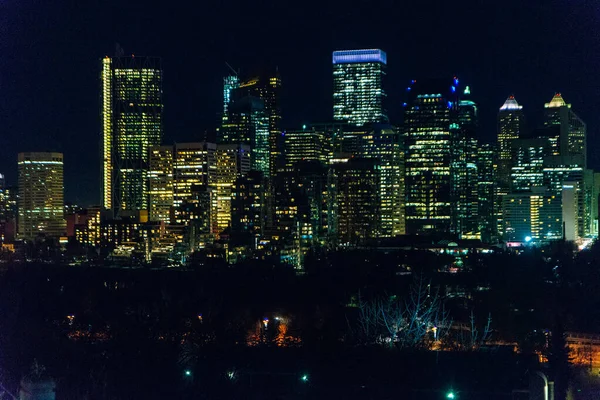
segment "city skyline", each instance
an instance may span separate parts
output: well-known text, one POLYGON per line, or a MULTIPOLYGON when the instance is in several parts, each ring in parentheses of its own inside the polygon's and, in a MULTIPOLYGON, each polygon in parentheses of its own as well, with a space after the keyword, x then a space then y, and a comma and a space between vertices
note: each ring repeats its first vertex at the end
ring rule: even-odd
MULTIPOLYGON (((212 131, 218 122, 217 114, 221 108, 222 79, 229 71, 226 62, 240 70, 253 69, 258 57, 269 65, 278 65, 284 84, 282 88, 283 129, 299 128, 302 123, 328 120, 331 108, 331 52, 339 49, 379 47, 388 54, 389 112, 392 123, 399 120, 404 87, 412 78, 456 74, 470 84, 481 111, 482 137, 488 143, 495 139, 495 113, 509 94, 514 94, 524 106, 528 119, 538 126, 542 120, 544 103, 556 92, 561 92, 589 125, 590 149, 596 146, 595 132, 600 124, 593 110, 597 95, 590 89, 596 86, 592 58, 582 51, 589 48, 591 54, 598 43, 592 38, 582 42, 573 24, 593 27, 597 16, 587 8, 561 4, 551 7, 506 4, 472 8, 466 5, 451 6, 458 22, 463 22, 473 39, 473 47, 447 46, 432 41, 450 6, 441 4, 429 9, 416 5, 393 8, 381 18, 384 23, 394 16, 401 17, 402 27, 383 26, 381 31, 358 35, 339 23, 374 14, 364 4, 351 11, 339 11, 335 4, 321 5, 332 23, 304 37, 284 31, 274 43, 256 42, 251 51, 244 49, 242 37, 250 21, 236 17, 237 24, 221 39, 210 34, 214 24, 201 28, 207 38, 200 41, 191 55, 188 40, 174 40, 164 29, 174 18, 149 10, 147 20, 128 25, 138 8, 108 4, 102 11, 91 5, 78 10, 42 5, 34 10, 30 5, 8 2, 2 5, 5 17, 15 21, 28 21, 27 28, 7 22, 1 33, 11 39, 2 44, 6 58, 0 62, 3 96, 0 117, 5 135, 14 134, 15 138, 1 152, 0 167, 11 185, 16 182, 15 158, 18 151, 55 149, 64 152, 66 199, 85 205, 97 203, 99 195, 100 164, 81 153, 74 143, 83 141, 90 154, 99 153, 98 127, 97 60, 105 55, 113 55, 116 42, 120 42, 127 53, 162 56, 165 73, 165 143, 204 140, 204 131, 212 131), (428 16, 433 36, 416 38, 410 33, 423 19, 410 20, 413 15, 428 16), (69 29, 53 22, 66 12, 75 21, 69 29), (37 53, 45 62, 42 70, 25 60, 37 53), (479 18, 493 12, 496 17, 489 30, 479 18), (108 31, 100 29, 102 18, 114 15, 108 31), (165 24, 140 36, 153 23, 165 17, 165 24), (29 38, 36 37, 43 28, 46 39, 31 42, 29 38), (400 46, 396 44, 396 37, 405 38, 400 46), (272 51, 286 45, 287 52, 272 51), (503 26, 514 26, 518 29, 499 29, 503 26), (37 95, 27 95, 34 86, 37 95), (193 76, 201 77, 188 85, 193 76)), ((296 10, 297 16, 276 7, 259 20, 288 19, 295 25, 307 16, 311 22, 322 18, 296 10)), ((225 9, 217 4, 206 16, 219 15, 225 9)), ((590 153, 589 167, 598 167, 597 157, 590 153)), ((189 16, 200 11, 193 8, 189 16)))

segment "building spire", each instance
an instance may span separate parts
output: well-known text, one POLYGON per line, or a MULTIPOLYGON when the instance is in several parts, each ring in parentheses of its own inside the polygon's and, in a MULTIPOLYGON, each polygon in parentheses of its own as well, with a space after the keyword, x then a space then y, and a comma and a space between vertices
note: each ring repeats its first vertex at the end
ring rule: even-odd
POLYGON ((514 96, 515 95, 510 95, 500 109, 500 111, 511 110, 519 110, 523 108, 523 106, 519 105, 514 96))
POLYGON ((561 107, 568 106, 568 105, 564 100, 561 94, 560 93, 556 93, 550 102, 545 104, 545 108, 557 108, 561 107))

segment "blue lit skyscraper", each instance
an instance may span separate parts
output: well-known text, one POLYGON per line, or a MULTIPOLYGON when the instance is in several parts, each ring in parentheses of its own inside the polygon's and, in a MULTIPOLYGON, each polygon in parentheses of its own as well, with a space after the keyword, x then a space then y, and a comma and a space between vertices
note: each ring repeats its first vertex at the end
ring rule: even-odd
POLYGON ((387 56, 384 51, 377 49, 365 49, 363 50, 353 50, 335 51, 332 58, 333 66, 334 89, 333 98, 333 116, 335 120, 347 122, 354 125, 360 126, 366 123, 378 123, 387 122, 387 115, 384 106, 386 96, 383 85, 387 60, 387 56))

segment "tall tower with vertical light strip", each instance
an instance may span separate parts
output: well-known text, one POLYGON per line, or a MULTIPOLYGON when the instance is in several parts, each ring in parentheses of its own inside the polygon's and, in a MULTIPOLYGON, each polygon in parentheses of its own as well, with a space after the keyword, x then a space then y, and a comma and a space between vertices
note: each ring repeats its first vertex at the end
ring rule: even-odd
POLYGON ((152 57, 132 57, 105 57, 102 61, 101 79, 102 83, 102 145, 103 183, 102 204, 104 208, 119 210, 135 210, 148 209, 148 186, 149 152, 150 147, 159 145, 163 134, 162 72, 160 59, 152 57))

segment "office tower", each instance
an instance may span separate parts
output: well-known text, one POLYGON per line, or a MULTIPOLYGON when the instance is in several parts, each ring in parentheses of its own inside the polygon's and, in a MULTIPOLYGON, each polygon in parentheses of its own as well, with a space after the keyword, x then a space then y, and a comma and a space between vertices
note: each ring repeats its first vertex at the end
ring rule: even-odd
MULTIPOLYGON (((452 211, 451 229, 461 237, 466 236, 471 237, 478 234, 478 199, 477 184, 478 180, 477 159, 478 144, 477 140, 478 122, 478 111, 476 103, 467 99, 460 99, 453 104, 453 121, 450 125, 451 139, 451 194, 453 206, 452 211)), ((471 91, 467 88, 462 96, 467 97, 471 91)))
MULTIPOLYGON (((577 237, 582 238, 586 236, 586 216, 588 203, 586 201, 585 171, 580 164, 582 158, 578 156, 551 156, 544 159, 543 178, 543 183, 555 196, 560 196, 565 193, 572 196, 576 206, 576 215, 575 213, 577 232, 577 237), (569 182, 569 188, 572 189, 565 192, 565 182, 569 182)), ((563 203, 566 202, 570 204, 570 200, 563 198, 563 203)), ((568 214, 570 222, 572 216, 568 214)), ((563 207, 567 205, 563 204, 563 207)))
POLYGON ((451 177, 452 147, 452 133, 449 128, 453 118, 452 110, 456 89, 454 81, 438 80, 429 81, 414 81, 408 90, 409 96, 404 115, 406 159, 405 163, 406 173, 405 177, 406 197, 406 233, 411 234, 430 232, 449 232, 451 228, 452 208, 452 181, 451 177))
POLYGON ((380 185, 380 160, 343 156, 334 157, 331 161, 328 177, 328 226, 331 243, 340 246, 350 246, 363 245, 370 239, 375 239, 379 237, 380 223, 379 219, 380 209, 379 189, 380 185))
POLYGON ((200 222, 204 233, 212 233, 217 221, 205 221, 211 210, 215 205, 216 199, 212 193, 210 186, 215 180, 216 174, 215 154, 217 145, 213 143, 203 142, 196 143, 178 143, 174 145, 173 182, 173 201, 175 222, 179 224, 188 224, 193 219, 203 218, 200 222))
POLYGON ((361 126, 367 123, 377 123, 388 122, 385 106, 386 95, 384 88, 384 78, 386 74, 387 55, 384 51, 377 49, 364 49, 360 50, 333 51, 333 116, 334 120, 347 122, 353 125, 361 126))
POLYGON ((266 195, 266 181, 261 171, 250 171, 247 175, 243 175, 237 178, 232 187, 232 234, 239 242, 256 249, 261 238, 264 234, 266 219, 265 211, 266 195))
POLYGON ((269 143, 269 116, 265 109, 265 101, 259 97, 249 96, 230 101, 227 120, 223 123, 219 132, 218 144, 242 144, 250 146, 251 150, 251 169, 263 172, 267 177, 270 176, 270 155, 271 153, 269 143))
POLYGON ((528 191, 535 187, 539 187, 543 185, 544 181, 543 177, 544 163, 545 159, 553 154, 552 142, 549 137, 538 136, 533 138, 513 140, 511 144, 512 148, 511 191, 528 191))
POLYGON ((580 159, 579 163, 584 169, 586 166, 586 154, 587 150, 586 143, 586 134, 587 130, 586 125, 572 110, 570 105, 565 102, 560 93, 557 93, 550 102, 545 104, 544 121, 545 126, 560 126, 559 142, 558 146, 560 155, 565 156, 575 156, 580 159))
POLYGON ((162 72, 160 58, 132 57, 105 57, 102 61, 102 97, 101 102, 103 141, 102 145, 103 161, 103 195, 102 204, 105 209, 128 210, 148 209, 148 189, 149 148, 160 144, 163 135, 162 72))
POLYGON ((149 221, 162 221, 169 225, 171 219, 171 214, 174 202, 173 175, 173 169, 174 159, 173 154, 174 150, 173 146, 152 146, 149 151, 149 166, 148 177, 149 185, 148 189, 149 199, 149 221))
POLYGON ((499 110, 497 121, 498 148, 499 152, 498 167, 498 181, 501 187, 507 188, 510 184, 512 155, 511 150, 513 141, 522 137, 524 133, 524 124, 525 122, 523 110, 523 106, 519 105, 514 96, 509 96, 505 102, 499 110))
POLYGON ((291 170, 299 161, 317 161, 323 164, 327 164, 332 155, 332 139, 328 132, 312 127, 305 126, 301 129, 295 130, 286 130, 279 135, 281 152, 282 156, 277 169, 282 169, 291 170))
POLYGON ((240 83, 238 75, 231 75, 223 78, 223 109, 222 120, 224 124, 227 121, 229 116, 229 104, 231 100, 231 93, 234 89, 238 88, 240 83))
POLYGON ((583 236, 587 238, 596 237, 597 235, 597 225, 595 219, 597 214, 598 204, 598 198, 599 194, 597 190, 596 176, 593 170, 587 169, 584 172, 584 186, 583 193, 584 201, 583 236))
POLYGON ((406 233, 405 218, 404 179, 405 175, 404 154, 404 143, 401 135, 396 128, 386 124, 369 124, 359 128, 345 129, 337 134, 334 146, 335 152, 362 158, 372 158, 378 160, 380 164, 379 211, 379 233, 380 237, 392 237, 406 233))
POLYGON ((214 188, 217 197, 215 214, 212 219, 216 221, 217 230, 214 234, 219 234, 226 229, 231 227, 232 213, 231 207, 232 197, 232 186, 238 178, 247 174, 250 170, 250 147, 247 145, 225 144, 218 144, 215 153, 215 161, 216 165, 215 172, 215 181, 210 185, 214 188))
POLYGON ((281 131, 281 113, 280 102, 281 80, 278 70, 273 71, 266 71, 243 80, 238 76, 229 76, 224 79, 224 108, 223 121, 218 133, 218 142, 224 144, 249 144, 252 148, 252 169, 262 171, 267 177, 275 172, 277 155, 277 141, 281 131))
POLYGON ((481 235, 481 240, 485 242, 490 242, 497 235, 498 225, 498 216, 501 212, 501 204, 499 207, 496 195, 497 171, 497 146, 490 144, 483 144, 479 146, 477 154, 477 168, 478 178, 477 182, 478 210, 477 214, 478 218, 478 230, 481 235))
POLYGON ((581 237, 580 233, 580 213, 579 206, 581 195, 581 187, 579 182, 564 181, 562 185, 562 211, 563 233, 563 238, 568 241, 575 241, 581 237))
POLYGON ((69 221, 67 221, 67 236, 71 237, 72 236, 82 245, 94 247, 100 246, 101 242, 101 214, 102 212, 101 207, 92 207, 82 210, 71 216, 73 221, 72 232, 70 232, 69 221))
POLYGON ((556 240, 562 238, 563 226, 563 202, 561 194, 558 196, 542 187, 537 187, 528 192, 521 192, 511 193, 503 197, 504 229, 506 239, 510 241, 526 242, 531 240, 536 241, 545 241, 556 240))
POLYGON ((18 213, 17 206, 18 189, 15 187, 6 187, 5 182, 0 190, 0 241, 3 243, 10 243, 14 242, 17 232, 17 217, 18 213))
POLYGON ((30 240, 41 234, 57 238, 65 233, 66 225, 64 218, 63 153, 45 152, 26 152, 18 154, 18 184, 19 188, 18 211, 18 234, 20 238, 30 240))

